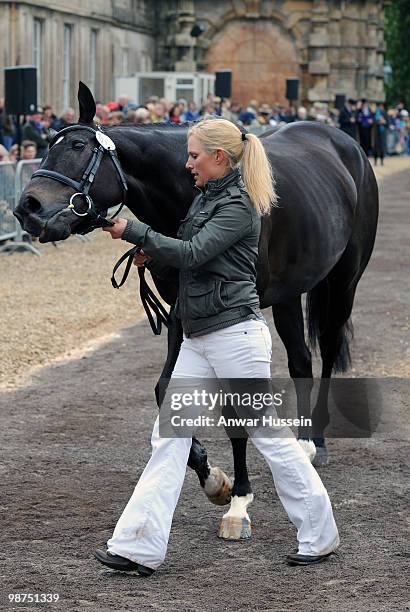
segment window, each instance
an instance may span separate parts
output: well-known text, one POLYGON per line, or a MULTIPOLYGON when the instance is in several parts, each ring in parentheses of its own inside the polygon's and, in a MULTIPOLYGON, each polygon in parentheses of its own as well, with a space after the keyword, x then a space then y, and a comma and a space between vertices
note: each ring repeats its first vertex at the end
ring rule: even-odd
POLYGON ((33 64, 37 69, 37 99, 38 103, 41 103, 41 93, 42 71, 43 47, 43 22, 39 19, 35 18, 33 22, 33 64))
POLYGON ((128 48, 123 48, 122 53, 122 76, 129 76, 129 52, 128 48))
POLYGON ((94 29, 91 29, 90 38, 89 68, 89 80, 88 84, 91 91, 95 96, 96 72, 97 45, 98 31, 94 29))
POLYGON ((160 77, 145 77, 141 76, 139 80, 140 89, 139 92, 139 102, 144 103, 149 97, 154 95, 160 98, 164 97, 165 91, 165 82, 164 78, 160 77))
POLYGON ((150 72, 152 69, 152 64, 151 59, 149 56, 146 52, 141 52, 140 55, 140 71, 143 72, 150 72))
POLYGON ((71 43, 72 28, 71 25, 65 24, 64 27, 63 50, 63 104, 65 108, 69 107, 71 102, 70 97, 70 77, 71 43))
POLYGON ((176 78, 176 91, 175 96, 176 100, 183 99, 190 101, 194 100, 194 78, 176 78))

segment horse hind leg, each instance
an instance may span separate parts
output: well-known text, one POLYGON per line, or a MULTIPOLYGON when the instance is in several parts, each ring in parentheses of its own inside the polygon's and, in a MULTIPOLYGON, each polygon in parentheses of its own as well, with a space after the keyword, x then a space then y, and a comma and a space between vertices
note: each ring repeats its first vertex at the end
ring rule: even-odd
POLYGON ((308 300, 309 335, 313 345, 316 341, 319 345, 322 362, 321 380, 317 400, 312 413, 313 429, 313 437, 316 447, 316 456, 313 464, 317 467, 327 465, 328 461, 328 454, 324 436, 324 431, 330 420, 328 406, 328 397, 332 372, 343 372, 347 370, 350 364, 349 342, 353 334, 350 318, 355 294, 356 284, 344 291, 343 286, 336 274, 322 281, 313 291, 308 300))
POLYGON ((304 324, 301 297, 299 296, 293 300, 273 305, 272 310, 276 329, 287 351, 289 373, 294 383, 297 399, 297 414, 302 424, 298 430, 298 442, 311 462, 315 458, 316 448, 310 437, 310 429, 308 425, 303 424, 306 419, 310 419, 310 397, 313 384, 311 354, 305 341, 304 330, 304 324))

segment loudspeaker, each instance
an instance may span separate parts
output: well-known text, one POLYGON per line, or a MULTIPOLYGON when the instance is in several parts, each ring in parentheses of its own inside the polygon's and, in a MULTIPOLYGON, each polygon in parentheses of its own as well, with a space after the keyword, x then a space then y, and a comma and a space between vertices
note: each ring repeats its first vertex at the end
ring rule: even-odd
POLYGON ((346 100, 346 95, 344 94, 336 94, 335 97, 335 108, 339 110, 342 110, 344 107, 346 100))
POLYGON ((223 98, 231 98, 231 90, 232 70, 225 70, 223 71, 216 71, 215 74, 216 77, 215 82, 215 96, 223 98))
POLYGON ((286 99, 290 101, 297 101, 298 99, 299 78, 295 77, 294 78, 290 78, 286 79, 286 99))
POLYGON ((35 66, 18 66, 16 67, 9 67, 5 68, 5 109, 7 114, 14 115, 25 115, 35 112, 37 105, 37 70, 35 66))
POLYGON ((194 24, 194 25, 191 30, 190 35, 192 37, 196 38, 200 36, 205 30, 205 27, 201 24, 194 24))

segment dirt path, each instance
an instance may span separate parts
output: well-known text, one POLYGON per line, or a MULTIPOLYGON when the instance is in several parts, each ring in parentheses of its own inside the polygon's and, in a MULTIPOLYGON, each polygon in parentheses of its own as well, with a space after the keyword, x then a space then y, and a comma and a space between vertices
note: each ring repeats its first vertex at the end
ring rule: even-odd
MULTIPOLYGON (((403 394, 395 432, 365 440, 330 440, 332 462, 320 472, 332 498, 343 544, 338 555, 324 565, 306 569, 290 568, 283 564, 284 555, 295 546, 295 534, 276 496, 268 470, 258 455, 250 447, 249 468, 256 499, 250 508, 254 527, 251 541, 229 543, 216 539, 217 524, 224 511, 206 501, 193 474, 189 470, 175 517, 166 564, 149 580, 105 570, 90 558, 92 549, 105 543, 149 455, 149 435, 156 410, 152 392, 165 352, 165 338, 153 338, 145 321, 125 331, 93 352, 38 372, 30 385, 0 393, 1 496, 0 610, 20 609, 8 605, 8 593, 59 593, 60 601, 46 609, 109 611, 251 611, 402 611, 410 608, 407 584, 409 554, 406 550, 408 510, 408 395, 403 394)), ((409 291, 407 227, 410 185, 409 171, 386 177, 381 184, 382 214, 375 254, 359 287, 354 316, 356 335, 353 351, 355 376, 409 375, 409 291)), ((232 460, 228 443, 205 441, 212 462, 232 473, 232 460)), ((278 338, 274 336, 273 374, 286 376, 286 359, 278 338)), ((16 318, 25 316, 16 309, 16 318)), ((40 605, 24 608, 38 610, 40 605)))

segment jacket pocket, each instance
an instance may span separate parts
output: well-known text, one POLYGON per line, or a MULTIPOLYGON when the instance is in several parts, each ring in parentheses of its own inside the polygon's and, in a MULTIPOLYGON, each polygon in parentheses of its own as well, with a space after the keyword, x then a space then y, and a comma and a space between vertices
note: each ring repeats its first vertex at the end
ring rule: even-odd
POLYGON ((205 318, 219 313, 226 309, 226 305, 221 296, 221 281, 210 281, 202 283, 192 283, 187 286, 187 316, 192 319, 205 318))
POLYGON ((177 234, 177 238, 182 238, 183 233, 186 222, 190 219, 189 218, 188 216, 186 217, 180 221, 180 224, 178 228, 177 234))
POLYGON ((198 233, 204 226, 209 219, 209 215, 207 214, 198 214, 193 217, 192 222, 192 226, 191 233, 192 231, 192 236, 198 233))

